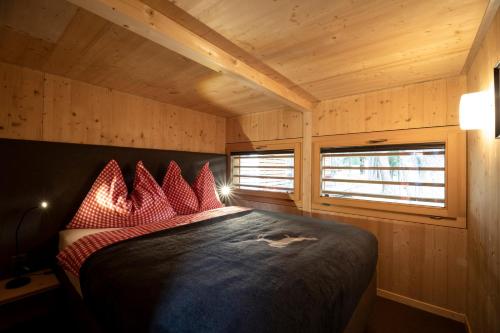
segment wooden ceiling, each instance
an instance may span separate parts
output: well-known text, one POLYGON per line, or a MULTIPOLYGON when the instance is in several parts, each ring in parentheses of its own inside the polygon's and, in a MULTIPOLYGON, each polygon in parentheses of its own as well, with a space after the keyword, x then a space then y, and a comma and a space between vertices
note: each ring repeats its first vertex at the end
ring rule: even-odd
MULTIPOLYGON (((236 1, 232 0, 180 0, 169 2, 162 0, 141 0, 146 4, 276 81, 299 96, 312 100, 322 100, 460 74, 488 3, 488 0, 338 0, 273 0, 236 1)), ((280 100, 268 96, 247 83, 203 66, 132 32, 63 0, 1 0, 0 8, 0 60, 127 92, 161 101, 215 114, 230 115, 276 110, 287 108, 280 100)))
POLYGON ((256 90, 245 86, 241 81, 231 78, 202 66, 97 16, 61 0, 1 0, 0 5, 0 60, 63 76, 93 84, 201 111, 225 116, 230 115, 283 109, 284 105, 256 90))
POLYGON ((321 100, 431 79, 451 76, 460 73, 488 3, 486 0, 326 0, 278 0, 274 1, 264 0, 241 1, 225 0, 198 1, 194 0, 175 0, 176 5, 282 74, 321 100))

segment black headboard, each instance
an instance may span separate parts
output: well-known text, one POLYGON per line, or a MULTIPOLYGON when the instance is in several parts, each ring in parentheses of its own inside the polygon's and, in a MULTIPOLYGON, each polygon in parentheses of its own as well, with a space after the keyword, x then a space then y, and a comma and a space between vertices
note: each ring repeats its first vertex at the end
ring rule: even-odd
POLYGON ((217 181, 224 182, 226 175, 226 155, 216 154, 102 146, 4 139, 0 139, 0 224, 0 275, 4 275, 9 266, 11 257, 14 253, 14 239, 15 227, 23 212, 28 208, 36 205, 42 200, 47 200, 50 204, 49 209, 43 212, 35 211, 27 217, 23 224, 21 232, 21 252, 28 251, 33 262, 43 264, 52 261, 57 249, 57 234, 72 218, 96 177, 109 160, 114 159, 120 164, 129 190, 133 181, 136 161, 142 160, 147 168, 160 184, 169 162, 174 159, 181 167, 186 180, 192 182, 202 165, 208 161, 217 181))

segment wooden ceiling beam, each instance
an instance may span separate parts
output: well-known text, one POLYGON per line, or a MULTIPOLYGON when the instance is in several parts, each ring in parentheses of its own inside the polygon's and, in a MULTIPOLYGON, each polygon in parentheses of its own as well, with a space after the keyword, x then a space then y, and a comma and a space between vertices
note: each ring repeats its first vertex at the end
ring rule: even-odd
POLYGON ((206 67, 242 80, 247 84, 263 92, 300 111, 312 111, 313 107, 317 101, 302 96, 241 60, 234 57, 230 54, 151 7, 138 0, 68 0, 68 1, 109 21, 133 32, 206 67))

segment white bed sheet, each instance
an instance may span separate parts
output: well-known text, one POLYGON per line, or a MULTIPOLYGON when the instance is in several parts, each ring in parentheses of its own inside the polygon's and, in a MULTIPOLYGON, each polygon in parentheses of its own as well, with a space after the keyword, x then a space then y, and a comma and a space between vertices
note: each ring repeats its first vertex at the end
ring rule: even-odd
POLYGON ((121 228, 101 228, 99 229, 66 229, 59 232, 59 249, 60 251, 77 241, 79 239, 85 236, 106 231, 117 230, 121 228))
MULTIPOLYGON (((101 228, 99 229, 66 229, 59 232, 59 249, 60 251, 72 244, 81 238, 88 235, 94 234, 106 231, 117 230, 121 228, 101 228)), ((65 270, 64 271, 68 278, 70 282, 78 293, 82 296, 80 285, 79 278, 72 273, 65 270)))

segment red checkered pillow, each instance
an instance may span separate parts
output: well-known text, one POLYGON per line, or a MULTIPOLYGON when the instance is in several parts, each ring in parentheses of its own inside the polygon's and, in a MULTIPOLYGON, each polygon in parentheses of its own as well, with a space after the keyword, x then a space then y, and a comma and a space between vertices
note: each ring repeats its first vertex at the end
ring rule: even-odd
POLYGON ((67 228, 97 228, 120 227, 128 225, 129 218, 132 211, 132 203, 127 197, 128 191, 119 166, 115 160, 111 160, 105 167, 99 175, 67 228))
POLYGON ((133 191, 130 196, 130 200, 133 208, 130 218, 129 224, 134 226, 152 223, 170 219, 171 218, 176 215, 161 187, 143 165, 142 161, 139 161, 136 166, 135 176, 134 180, 133 191))
POLYGON ((165 176, 163 180, 162 188, 172 206, 177 214, 183 215, 192 214, 198 212, 199 205, 197 197, 190 185, 186 182, 182 176, 180 167, 172 160, 169 165, 165 176))
POLYGON ((176 215, 158 184, 145 168, 141 161, 137 165, 133 191, 130 197, 127 197, 128 191, 120 169, 116 161, 112 160, 107 164, 94 183, 73 219, 66 228, 100 228, 127 227, 150 223, 170 218, 176 215))
POLYGON ((199 212, 223 207, 223 205, 220 201, 216 190, 216 186, 214 177, 209 167, 208 161, 202 168, 196 178, 193 184, 193 188, 197 196, 199 203, 199 212))

